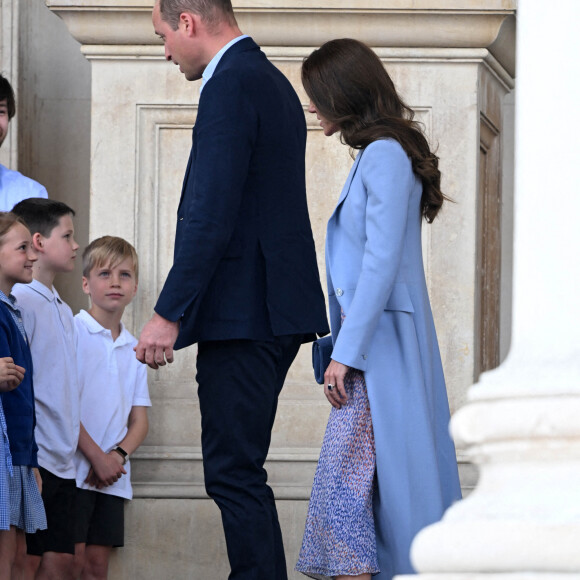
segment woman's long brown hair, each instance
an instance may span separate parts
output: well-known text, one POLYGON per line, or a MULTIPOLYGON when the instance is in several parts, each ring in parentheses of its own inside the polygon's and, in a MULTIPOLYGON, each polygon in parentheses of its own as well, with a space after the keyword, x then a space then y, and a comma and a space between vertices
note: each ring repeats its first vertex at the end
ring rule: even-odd
POLYGON ((342 142, 355 149, 363 149, 377 139, 391 138, 398 141, 411 160, 413 171, 421 178, 423 185, 421 211, 427 222, 431 223, 447 198, 440 190, 441 173, 438 168, 438 158, 431 150, 419 123, 413 120, 414 112, 400 98, 390 77, 376 54, 363 43, 352 39, 338 39, 327 42, 305 59, 302 66, 302 81, 306 92, 321 115, 339 127, 342 142))

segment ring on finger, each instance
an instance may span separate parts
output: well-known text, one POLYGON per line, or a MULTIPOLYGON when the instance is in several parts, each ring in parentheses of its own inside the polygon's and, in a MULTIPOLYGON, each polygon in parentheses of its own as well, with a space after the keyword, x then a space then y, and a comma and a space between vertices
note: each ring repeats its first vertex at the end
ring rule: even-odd
POLYGON ((331 391, 334 389, 334 385, 332 384, 327 384, 327 388, 330 392, 331 391))

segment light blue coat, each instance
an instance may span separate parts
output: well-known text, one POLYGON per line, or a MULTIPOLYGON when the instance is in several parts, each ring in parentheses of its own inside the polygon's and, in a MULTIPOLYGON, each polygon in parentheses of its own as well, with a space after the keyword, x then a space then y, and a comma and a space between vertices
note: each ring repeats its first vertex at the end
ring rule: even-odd
POLYGON ((373 142, 358 154, 327 228, 326 258, 331 326, 334 345, 332 359, 365 372, 376 446, 378 488, 374 503, 380 573, 375 579, 386 580, 396 574, 413 572, 409 558, 410 542, 420 529, 440 519, 447 507, 461 496, 454 445, 448 433, 449 409, 441 361, 427 290, 422 258, 420 201, 422 193, 422 181, 413 173, 410 160, 397 141, 386 139, 373 142), (347 316, 341 328, 341 308, 347 316))

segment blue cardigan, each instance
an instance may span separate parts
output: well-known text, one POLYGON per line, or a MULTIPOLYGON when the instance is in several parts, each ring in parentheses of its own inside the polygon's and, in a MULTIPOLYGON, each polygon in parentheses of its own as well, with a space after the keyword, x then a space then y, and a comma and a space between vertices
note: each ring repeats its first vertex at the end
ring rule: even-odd
POLYGON ((36 422, 33 383, 33 369, 30 349, 13 319, 6 305, 0 301, 0 357, 12 357, 16 364, 26 369, 23 381, 17 388, 9 392, 0 393, 6 419, 13 465, 38 467, 37 458, 37 446, 34 435, 34 430, 36 422))

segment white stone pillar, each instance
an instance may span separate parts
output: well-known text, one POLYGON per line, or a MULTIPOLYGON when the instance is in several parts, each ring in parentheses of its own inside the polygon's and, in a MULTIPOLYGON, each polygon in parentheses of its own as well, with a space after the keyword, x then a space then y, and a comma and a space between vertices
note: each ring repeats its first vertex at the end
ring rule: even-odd
POLYGON ((516 124, 516 171, 513 347, 503 366, 482 375, 480 383, 470 390, 468 404, 453 416, 452 431, 456 441, 480 467, 480 480, 473 494, 449 509, 441 522, 422 530, 412 546, 412 561, 425 579, 518 578, 578 578, 580 574, 580 242, 580 183, 577 130, 580 125, 580 68, 577 24, 580 20, 580 4, 575 0, 562 0, 556 4, 537 0, 520 0, 518 7, 516 124))

